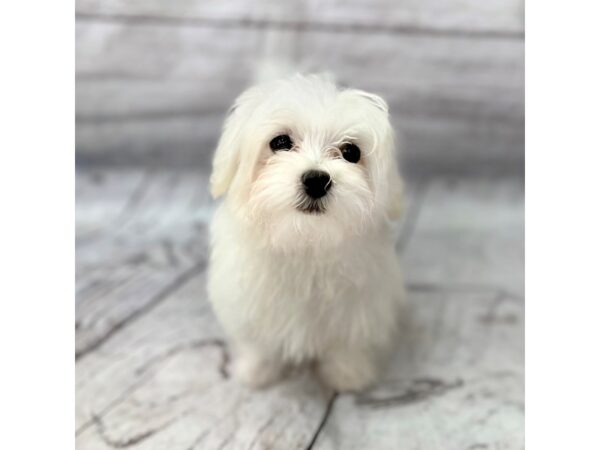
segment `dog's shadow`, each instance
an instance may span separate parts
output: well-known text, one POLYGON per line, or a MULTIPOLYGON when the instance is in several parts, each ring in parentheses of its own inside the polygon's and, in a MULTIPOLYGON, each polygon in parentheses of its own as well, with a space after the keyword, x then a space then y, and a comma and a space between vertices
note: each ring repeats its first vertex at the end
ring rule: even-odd
POLYGON ((431 330, 436 327, 434 315, 418 313, 414 304, 408 303, 403 309, 400 319, 400 329, 393 354, 382 375, 381 381, 370 389, 364 392, 354 394, 355 404, 362 407, 377 408, 405 405, 419 402, 463 386, 464 382, 461 378, 454 377, 448 378, 440 377, 432 362, 440 336, 431 330))

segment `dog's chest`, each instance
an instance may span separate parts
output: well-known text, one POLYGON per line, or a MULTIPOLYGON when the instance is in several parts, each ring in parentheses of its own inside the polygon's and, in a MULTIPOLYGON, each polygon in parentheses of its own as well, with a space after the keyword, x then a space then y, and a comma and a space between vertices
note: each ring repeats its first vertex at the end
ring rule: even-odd
POLYGON ((252 270, 242 272, 242 282, 250 292, 254 292, 272 304, 282 301, 289 307, 293 304, 299 307, 321 305, 332 301, 351 292, 356 292, 363 289, 369 277, 369 270, 359 256, 348 253, 341 255, 328 255, 309 253, 302 255, 272 255, 259 259, 263 262, 252 270))
POLYGON ((345 253, 344 257, 319 260, 288 258, 278 261, 272 257, 253 273, 247 273, 243 283, 249 294, 244 300, 248 308, 244 316, 249 335, 268 345, 274 345, 291 358, 317 357, 324 349, 334 346, 340 342, 359 342, 373 330, 371 318, 380 316, 386 321, 387 283, 371 269, 376 268, 368 255, 362 255, 362 261, 356 260, 358 256, 345 253))

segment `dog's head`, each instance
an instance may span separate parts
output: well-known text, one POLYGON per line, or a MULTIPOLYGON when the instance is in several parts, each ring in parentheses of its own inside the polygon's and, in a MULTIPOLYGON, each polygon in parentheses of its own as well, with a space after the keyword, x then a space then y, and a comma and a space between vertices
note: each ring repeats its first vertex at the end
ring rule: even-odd
POLYGON ((330 248, 341 243, 346 237, 367 232, 369 227, 386 216, 393 217, 399 214, 401 195, 401 182, 396 165, 393 132, 389 122, 387 105, 379 96, 352 89, 339 90, 332 82, 321 76, 298 76, 250 88, 237 99, 227 119, 214 158, 210 189, 215 198, 225 194, 237 216, 254 226, 271 246, 282 249, 315 246, 330 248))

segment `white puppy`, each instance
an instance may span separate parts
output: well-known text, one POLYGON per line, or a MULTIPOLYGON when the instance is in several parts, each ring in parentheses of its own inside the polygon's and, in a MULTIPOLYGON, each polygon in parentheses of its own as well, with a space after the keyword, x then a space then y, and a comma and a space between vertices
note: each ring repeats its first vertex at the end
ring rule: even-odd
POLYGON ((211 190, 214 197, 226 196, 213 218, 209 279, 209 296, 216 313, 232 340, 235 353, 234 373, 242 382, 258 388, 276 380, 287 366, 308 362, 315 363, 322 379, 336 390, 361 390, 376 381, 380 365, 392 346, 403 289, 389 220, 400 213, 401 187, 387 105, 380 97, 358 90, 339 89, 324 76, 297 76, 287 79, 258 85, 247 90, 237 99, 227 120, 214 157, 211 190))

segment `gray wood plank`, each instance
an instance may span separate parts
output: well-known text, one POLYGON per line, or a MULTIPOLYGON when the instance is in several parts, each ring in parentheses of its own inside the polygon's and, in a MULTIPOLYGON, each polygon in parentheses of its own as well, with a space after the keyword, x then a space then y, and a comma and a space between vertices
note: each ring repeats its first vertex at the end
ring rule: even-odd
MULTIPOLYGON (((497 39, 475 39, 456 37, 368 35, 357 39, 352 33, 301 33, 281 31, 277 34, 284 40, 288 34, 296 39, 299 69, 333 70, 341 81, 369 89, 391 91, 391 103, 395 103, 393 93, 395 87, 419 94, 441 90, 449 97, 463 95, 474 99, 477 95, 490 98, 502 88, 505 94, 519 91, 523 83, 523 40, 497 39)), ((251 81, 257 56, 264 44, 264 34, 259 30, 170 29, 151 24, 131 26, 117 23, 77 23, 77 74, 80 79, 101 78, 124 80, 133 79, 140 82, 140 89, 149 89, 144 80, 157 81, 189 82, 188 89, 193 93, 195 80, 197 90, 211 96, 209 90, 220 89, 223 93, 231 81, 251 81)), ((184 85, 173 84, 172 90, 183 89, 184 85)), ((123 108, 124 101, 115 106, 123 108)), ((495 98, 502 104, 504 98, 495 98)))
MULTIPOLYGON (((77 259, 76 350, 77 359, 87 355, 124 326, 161 302, 173 289, 193 275, 204 270, 206 263, 206 222, 210 211, 205 177, 186 172, 148 175, 139 180, 138 173, 121 171, 106 175, 107 184, 98 185, 97 189, 79 193, 77 203, 77 229, 76 254, 77 259), (133 184, 138 184, 132 195, 127 189, 133 184), (136 183, 125 181, 129 178, 136 179, 136 183), (80 232, 92 228, 94 233, 80 232), (111 211, 119 211, 111 215, 111 211)), ((85 179, 88 175, 82 174, 78 178, 85 179)))
MULTIPOLYGON (((142 249, 155 246, 170 250, 168 242, 175 236, 188 238, 198 236, 197 244, 204 244, 203 234, 213 206, 207 190, 208 176, 205 172, 179 171, 168 171, 160 173, 147 173, 143 179, 139 181, 135 190, 131 195, 119 190, 119 186, 124 187, 126 182, 115 185, 111 183, 99 187, 95 198, 79 198, 77 204, 77 227, 78 237, 76 243, 78 263, 78 270, 110 261, 114 264, 127 262, 142 249), (105 207, 108 213, 114 202, 119 203, 120 212, 116 220, 111 220, 112 216, 103 214, 105 207), (82 227, 95 227, 100 229, 96 236, 78 235, 82 227)), ((119 177, 125 179, 131 177, 137 178, 137 171, 116 171, 119 177)), ((198 247, 186 242, 192 252, 198 247)), ((185 261, 185 253, 172 256, 181 256, 185 261)), ((152 259, 149 253, 147 259, 152 259)), ((174 242, 175 247, 180 245, 174 242)))
POLYGON ((199 274, 183 285, 182 289, 171 292, 168 299, 160 304, 150 313, 142 316, 136 321, 123 328, 113 339, 108 340, 97 350, 77 362, 76 383, 77 402, 76 417, 77 428, 92 424, 92 420, 95 415, 101 416, 104 411, 112 405, 119 403, 121 398, 147 377, 149 368, 156 369, 152 361, 160 362, 160 358, 177 348, 202 339, 214 339, 220 336, 220 332, 212 320, 205 320, 209 312, 208 305, 202 299, 204 278, 199 274))
POLYGON ((79 172, 76 177, 76 206, 75 210, 76 240, 78 241, 90 239, 95 235, 101 234, 109 227, 113 226, 127 211, 128 204, 140 188, 144 178, 144 174, 142 170, 124 172, 120 171, 90 170, 86 172, 79 172))
POLYGON ((441 286, 445 289, 458 288, 469 288, 475 291, 486 290, 491 287, 520 298, 524 296, 524 190, 523 179, 509 178, 492 182, 481 179, 466 183, 455 180, 437 180, 428 185, 423 200, 423 205, 417 217, 416 230, 403 255, 403 263, 406 273, 406 280, 414 290, 434 290, 441 286))
POLYGON ((239 0, 216 1, 182 0, 165 2, 158 0, 144 1, 100 0, 77 0, 76 10, 79 14, 110 15, 118 15, 128 17, 147 17, 166 20, 202 20, 206 23, 239 23, 239 26, 249 26, 249 22, 257 22, 267 27, 269 21, 290 25, 294 23, 340 25, 375 24, 381 28, 398 26, 427 28, 437 30, 463 30, 494 31, 498 30, 518 32, 523 30, 524 24, 523 18, 524 8, 522 0, 489 0, 483 3, 476 0, 452 0, 443 2, 432 0, 413 0, 398 2, 387 0, 312 1, 306 2, 295 1, 285 2, 270 0, 250 2, 239 0))
POLYGON ((122 120, 163 120, 175 116, 195 116, 199 118, 216 114, 224 115, 228 104, 232 104, 236 96, 245 88, 248 74, 240 74, 225 77, 207 78, 202 76, 180 79, 170 77, 166 80, 157 78, 139 79, 115 78, 111 77, 101 78, 81 78, 77 80, 76 108, 79 122, 83 124, 91 122, 106 122, 122 120))
POLYGON ((216 113, 204 116, 187 115, 153 119, 127 120, 128 119, 96 122, 79 122, 76 127, 77 161, 81 167, 131 167, 176 168, 193 167, 206 171, 209 166, 219 135, 225 115, 225 109, 216 113))

